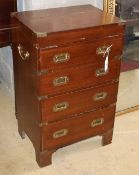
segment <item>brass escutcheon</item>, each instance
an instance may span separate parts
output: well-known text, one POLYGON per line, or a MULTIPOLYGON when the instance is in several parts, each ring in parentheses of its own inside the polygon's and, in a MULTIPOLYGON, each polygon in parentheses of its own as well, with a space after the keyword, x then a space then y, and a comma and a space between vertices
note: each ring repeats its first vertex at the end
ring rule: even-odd
POLYGON ((94 127, 102 125, 104 122, 104 118, 100 118, 93 120, 91 123, 91 127, 94 127))
POLYGON ((59 112, 65 110, 69 107, 69 103, 67 102, 64 102, 56 104, 53 106, 53 111, 55 112, 59 112))
POLYGON ((93 101, 98 101, 106 99, 106 98, 108 94, 107 92, 99 92, 101 93, 96 93, 98 94, 94 95, 93 99, 95 100, 93 101))
POLYGON ((69 131, 67 130, 69 129, 61 129, 63 130, 59 130, 53 133, 53 138, 56 139, 67 135, 69 131))
POLYGON ((70 57, 70 54, 68 53, 60 53, 62 54, 58 54, 53 57, 53 62, 57 64, 60 63, 66 62, 69 61, 70 57))
POLYGON ((62 76, 64 77, 59 77, 54 79, 53 81, 53 85, 56 86, 60 86, 68 83, 69 82, 69 78, 66 76, 62 76))

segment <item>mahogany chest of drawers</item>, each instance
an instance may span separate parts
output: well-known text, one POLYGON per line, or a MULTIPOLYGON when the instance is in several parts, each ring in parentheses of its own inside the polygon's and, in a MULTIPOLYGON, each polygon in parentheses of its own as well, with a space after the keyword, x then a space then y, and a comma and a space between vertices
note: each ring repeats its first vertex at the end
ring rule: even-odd
POLYGON ((15 13, 12 18, 12 22, 17 26, 13 31, 13 46, 14 68, 15 88, 16 116, 18 120, 18 125, 19 133, 23 138, 25 133, 28 135, 34 146, 36 154, 36 160, 40 166, 45 166, 51 164, 52 153, 62 147, 90 137, 98 135, 102 136, 102 146, 111 143, 113 131, 117 96, 119 75, 120 71, 120 61, 122 53, 124 38, 123 40, 124 25, 119 22, 119 19, 96 8, 90 5, 84 5, 82 6, 77 6, 61 8, 43 10, 15 13))

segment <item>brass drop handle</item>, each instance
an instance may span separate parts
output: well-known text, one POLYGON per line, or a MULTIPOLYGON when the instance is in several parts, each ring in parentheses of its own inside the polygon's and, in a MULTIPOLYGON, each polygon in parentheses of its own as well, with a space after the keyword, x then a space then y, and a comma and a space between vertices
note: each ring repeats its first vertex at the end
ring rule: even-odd
POLYGON ((55 55, 54 54, 53 61, 55 64, 66 62, 69 61, 70 57, 70 54, 68 53, 63 53, 55 55))
POLYGON ((53 133, 53 137, 54 139, 58 139, 59 138, 67 135, 69 131, 67 130, 69 129, 62 129, 60 130, 59 130, 53 133))
POLYGON ((98 77, 105 76, 108 72, 107 70, 106 72, 104 68, 99 68, 101 69, 97 69, 95 73, 95 76, 98 77))
POLYGON ((69 107, 69 103, 67 102, 64 102, 56 104, 53 106, 53 111, 55 112, 59 112, 65 110, 69 107))
POLYGON ((28 51, 24 51, 22 46, 19 44, 17 48, 18 48, 18 50, 19 54, 22 59, 23 60, 27 60, 30 56, 29 52, 28 51))
POLYGON ((63 77, 58 77, 53 80, 53 85, 55 86, 59 86, 67 84, 69 81, 69 77, 67 76, 61 76, 63 77))
POLYGON ((103 55, 105 52, 107 48, 107 46, 103 46, 96 49, 96 54, 99 55, 103 55))
POLYGON ((110 52, 112 47, 112 45, 107 45, 109 46, 103 45, 105 46, 102 46, 96 49, 96 53, 97 55, 101 55, 105 56, 105 54, 110 52))
POLYGON ((93 120, 91 123, 91 127, 94 127, 92 128, 102 125, 104 122, 104 118, 100 118, 93 120))
POLYGON ((100 101, 106 99, 106 98, 108 94, 107 92, 99 92, 101 93, 96 93, 98 94, 94 95, 93 99, 95 100, 93 101, 100 101))
POLYGON ((102 76, 107 74, 109 67, 109 56, 112 46, 113 45, 106 46, 105 44, 104 46, 97 48, 96 53, 98 55, 103 55, 103 58, 105 58, 104 65, 104 67, 96 72, 96 76, 102 76))

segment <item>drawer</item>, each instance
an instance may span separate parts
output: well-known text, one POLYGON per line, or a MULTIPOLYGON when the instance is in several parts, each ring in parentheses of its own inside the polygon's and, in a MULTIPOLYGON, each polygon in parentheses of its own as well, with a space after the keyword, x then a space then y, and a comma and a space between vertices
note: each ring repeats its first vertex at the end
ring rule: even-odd
POLYGON ((102 64, 89 65, 85 66, 81 66, 74 68, 68 69, 64 69, 60 71, 52 71, 51 73, 43 74, 37 77, 38 96, 48 95, 55 94, 59 94, 65 92, 89 87, 99 85, 97 84, 102 84, 106 82, 111 81, 114 79, 116 79, 119 77, 120 69, 120 60, 116 59, 109 63, 109 70, 105 73, 103 67, 104 69, 104 65, 102 64))
POLYGON ((117 99, 118 83, 115 83, 111 84, 106 84, 106 85, 94 88, 90 88, 82 90, 75 92, 64 94, 46 99, 47 100, 41 100, 40 105, 41 103, 41 108, 40 106, 42 117, 42 121, 54 121, 70 117, 73 115, 75 115, 88 111, 95 110, 95 108, 99 108, 115 103, 117 99))
POLYGON ((115 106, 107 108, 105 108, 98 111, 87 113, 77 117, 68 119, 53 123, 47 125, 42 128, 43 150, 49 149, 62 147, 64 146, 78 141, 84 139, 91 137, 91 136, 100 135, 110 129, 113 128, 115 112, 115 106))
POLYGON ((98 62, 103 62, 105 58, 104 57, 104 53, 108 47, 112 47, 110 49, 109 60, 111 61, 115 56, 119 56, 122 54, 123 38, 117 38, 113 37, 115 38, 109 38, 101 40, 95 42, 87 43, 77 44, 73 44, 70 46, 53 49, 43 50, 40 51, 40 56, 38 64, 38 70, 53 69, 57 68, 72 67, 74 66, 75 67, 79 65, 83 65, 85 64, 92 63, 94 64, 98 62))
MULTIPOLYGON (((113 24, 115 25, 105 25, 97 27, 84 28, 77 30, 72 30, 64 32, 56 32, 52 34, 48 35, 46 36, 48 37, 39 37, 38 40, 40 48, 44 49, 46 48, 50 48, 53 46, 57 46, 59 47, 72 44, 75 43, 79 43, 83 41, 93 41, 98 39, 102 39, 109 37, 119 37, 119 36, 123 37, 124 29, 125 31, 125 26, 123 25, 117 25, 113 24)), ((105 23, 105 18, 103 22, 105 23)))

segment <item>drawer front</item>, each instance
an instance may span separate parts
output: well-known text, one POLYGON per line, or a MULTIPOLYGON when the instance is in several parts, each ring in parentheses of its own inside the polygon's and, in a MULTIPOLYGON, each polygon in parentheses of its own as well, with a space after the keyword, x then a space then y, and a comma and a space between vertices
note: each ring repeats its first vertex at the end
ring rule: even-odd
POLYGON ((73 115, 79 114, 84 112, 93 110, 96 108, 104 107, 105 106, 115 103, 117 99, 118 83, 113 83, 115 84, 107 84, 107 85, 94 88, 84 89, 86 90, 79 90, 81 91, 65 94, 64 94, 50 98, 46 100, 43 100, 39 103, 41 103, 41 107, 42 121, 54 121, 70 117, 73 115))
POLYGON ((40 52, 40 57, 38 65, 38 70, 41 70, 59 68, 70 67, 92 63, 94 64, 98 62, 103 62, 105 58, 104 54, 106 51, 106 49, 110 47, 109 54, 109 60, 115 59, 113 58, 116 56, 120 56, 122 53, 123 43, 123 39, 121 38, 108 38, 101 41, 101 40, 96 42, 80 44, 73 44, 72 46, 46 50, 40 52))
POLYGON ((68 119, 53 123, 43 127, 42 129, 43 149, 43 150, 48 149, 63 147, 64 146, 92 136, 99 135, 112 128, 113 128, 115 112, 115 106, 112 107, 103 109, 102 109, 98 111, 87 113, 77 117, 68 119))
POLYGON ((39 96, 47 95, 52 94, 59 94, 64 92, 69 91, 75 90, 87 87, 95 86, 99 84, 106 83, 104 82, 110 81, 119 77, 120 69, 120 60, 116 59, 109 63, 109 69, 106 73, 104 70, 104 64, 98 64, 85 66, 81 66, 73 69, 65 69, 61 71, 48 73, 47 75, 43 74, 43 75, 37 77, 38 79, 38 92, 37 92, 39 96))
POLYGON ((95 40, 107 38, 109 36, 117 36, 115 37, 123 36, 123 34, 125 30, 125 26, 123 25, 106 25, 102 26, 83 29, 75 30, 76 31, 58 32, 51 34, 53 35, 49 35, 46 37, 42 37, 38 38, 38 40, 40 48, 48 48, 52 46, 62 46, 71 44, 75 43, 79 43, 83 41, 93 41, 95 40))

